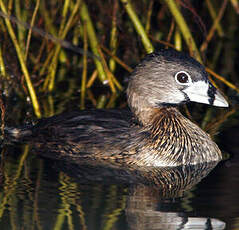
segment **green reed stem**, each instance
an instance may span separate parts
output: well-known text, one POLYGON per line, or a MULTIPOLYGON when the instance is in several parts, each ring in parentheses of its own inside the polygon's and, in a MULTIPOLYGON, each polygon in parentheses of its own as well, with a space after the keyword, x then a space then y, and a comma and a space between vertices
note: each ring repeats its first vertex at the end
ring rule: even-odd
POLYGON ((45 1, 40 1, 40 11, 42 16, 44 20, 45 26, 47 28, 46 30, 51 34, 54 36, 57 36, 57 32, 55 26, 54 26, 52 21, 52 17, 50 17, 48 11, 45 6, 45 1))
POLYGON ((106 98, 107 99, 105 95, 100 95, 98 98, 96 108, 100 109, 105 107, 106 102, 106 98))
MULTIPOLYGON (((80 14, 82 21, 86 23, 88 36, 89 41, 91 49, 94 55, 98 57, 100 56, 98 51, 99 45, 95 31, 92 21, 89 14, 87 6, 83 0, 82 1, 82 2, 80 10, 80 14)), ((94 58, 94 60, 98 73, 99 79, 103 82, 107 79, 106 74, 103 67, 102 63, 96 58, 94 58)))
POLYGON ((146 20, 146 24, 145 28, 146 34, 149 34, 151 25, 151 19, 153 8, 154 0, 150 0, 152 1, 149 1, 149 6, 147 12, 146 20))
POLYGON ((70 0, 65 0, 64 3, 63 9, 62 12, 62 17, 60 27, 58 34, 61 35, 63 32, 66 21, 69 8, 70 4, 70 0))
POLYGON ((6 77, 6 70, 3 57, 2 54, 2 47, 0 43, 0 72, 1 76, 6 77))
POLYGON ((81 81, 81 109, 84 109, 85 107, 85 99, 86 89, 87 73, 87 53, 88 47, 87 34, 87 30, 85 22, 84 24, 84 34, 83 38, 84 42, 83 50, 84 48, 83 61, 83 69, 81 81))
MULTIPOLYGON (((21 49, 22 50, 25 52, 25 32, 21 27, 20 25, 17 25, 17 32, 18 42, 21 49)), ((25 21, 23 15, 24 15, 24 11, 23 9, 21 13, 21 1, 19 0, 15 0, 15 10, 16 16, 19 20, 24 21, 25 21)))
POLYGON ((108 83, 110 87, 112 92, 115 93, 116 93, 116 91, 115 87, 113 83, 113 82, 112 78, 113 79, 112 75, 113 75, 108 68, 106 61, 102 52, 101 49, 98 49, 99 54, 101 58, 102 64, 107 75, 107 77, 108 83))
POLYGON ((178 28, 176 28, 174 36, 174 39, 175 49, 181 51, 182 49, 182 39, 181 34, 178 28))
POLYGON ((121 1, 123 4, 137 32, 141 38, 142 42, 147 53, 150 53, 154 51, 154 48, 151 43, 141 22, 138 17, 130 1, 131 0, 121 0, 121 1))
POLYGON ((197 47, 193 37, 187 24, 179 9, 175 0, 164 0, 167 5, 169 8, 183 36, 186 43, 189 48, 190 52, 198 61, 202 63, 202 61, 200 53, 197 47))
MULTIPOLYGON (((53 90, 55 81, 55 77, 57 69, 58 63, 58 56, 61 49, 61 44, 58 43, 56 46, 55 51, 53 58, 53 59, 49 68, 50 72, 46 79, 44 83, 43 89, 46 90, 46 87, 48 87, 48 90, 51 91, 53 90)), ((75 16, 78 11, 81 1, 82 0, 77 0, 72 12, 63 30, 61 27, 63 26, 61 24, 60 28, 60 32, 59 36, 61 40, 64 40, 67 34, 71 27, 73 20, 75 16)))
MULTIPOLYGON (((112 54, 116 55, 118 41, 117 38, 117 20, 118 4, 118 0, 116 0, 114 1, 113 10, 112 23, 112 27, 110 37, 110 47, 112 54)), ((112 58, 110 58, 109 63, 109 68, 112 73, 114 72, 116 67, 116 63, 114 59, 112 58)))
MULTIPOLYGON (((31 80, 29 73, 24 60, 24 56, 22 51, 20 47, 13 29, 9 19, 8 18, 4 18, 10 36, 15 47, 20 64, 24 75, 32 102, 34 110, 35 113, 37 117, 41 117, 40 107, 38 102, 36 94, 33 86, 31 80)), ((3 1, 0 1, 0 7, 4 14, 7 14, 7 12, 4 4, 3 1)))

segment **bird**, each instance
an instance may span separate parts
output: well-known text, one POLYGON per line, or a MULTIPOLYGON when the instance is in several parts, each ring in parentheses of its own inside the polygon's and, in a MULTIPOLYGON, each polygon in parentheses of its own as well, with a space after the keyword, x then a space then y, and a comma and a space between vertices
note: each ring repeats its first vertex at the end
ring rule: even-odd
POLYGON ((186 165, 195 165, 222 160, 222 153, 211 137, 196 124, 184 116, 179 110, 180 105, 195 102, 221 107, 229 107, 228 103, 224 97, 210 81, 203 65, 187 54, 171 49, 163 49, 156 52, 150 53, 136 66, 130 76, 126 92, 129 109, 92 109, 67 112, 47 118, 41 119, 35 124, 22 126, 17 128, 8 128, 6 132, 10 139, 20 142, 30 142, 39 153, 49 158, 66 161, 79 162, 86 160, 91 160, 99 162, 107 162, 113 165, 121 165, 125 167, 135 166, 140 167, 172 167, 186 165))

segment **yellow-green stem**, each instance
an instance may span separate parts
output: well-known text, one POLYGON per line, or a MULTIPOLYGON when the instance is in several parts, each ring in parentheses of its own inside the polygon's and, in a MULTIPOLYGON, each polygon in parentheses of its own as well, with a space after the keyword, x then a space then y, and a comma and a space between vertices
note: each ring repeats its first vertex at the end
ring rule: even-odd
MULTIPOLYGON (((14 44, 17 54, 21 67, 22 71, 24 75, 32 102, 34 110, 35 113, 37 117, 41 117, 40 107, 38 102, 36 94, 33 86, 31 80, 29 73, 24 60, 24 56, 20 47, 13 29, 9 19, 6 16, 5 21, 6 25, 8 29, 9 34, 14 44)), ((5 6, 3 2, 4 1, 0 1, 0 6, 3 13, 7 14, 5 6)))
POLYGON ((182 49, 182 41, 181 34, 178 29, 177 27, 175 33, 174 37, 175 49, 181 51, 182 49))
MULTIPOLYGON (((49 68, 50 68, 50 72, 45 82, 43 87, 44 89, 45 90, 48 84, 48 90, 51 91, 53 90, 55 81, 55 77, 58 64, 58 56, 61 49, 61 45, 59 44, 57 44, 54 55, 53 60, 49 68)), ((71 13, 70 17, 65 26, 64 29, 60 29, 61 32, 62 30, 61 34, 59 34, 60 39, 63 40, 66 36, 72 24, 73 19, 77 12, 79 8, 81 0, 77 0, 72 12, 71 13)))
POLYGON ((2 54, 2 48, 0 43, 0 72, 1 76, 6 77, 6 70, 3 57, 2 54))
MULTIPOLYGON (((112 26, 110 38, 110 47, 112 54, 116 55, 117 45, 117 18, 118 4, 118 0, 115 0, 114 2, 113 13, 112 26)), ((112 58, 110 58, 109 63, 109 68, 112 73, 115 71, 116 63, 114 59, 112 58)))
POLYGON ((186 43, 189 48, 190 52, 198 61, 202 63, 202 61, 200 53, 198 49, 191 33, 189 28, 176 3, 174 0, 164 0, 165 2, 168 6, 183 36, 186 43))
POLYGON ((85 107, 85 96, 86 88, 87 72, 87 53, 88 45, 87 36, 86 23, 84 23, 84 39, 83 37, 84 42, 84 46, 83 49, 84 47, 83 64, 83 69, 81 83, 81 109, 84 109, 85 107))
POLYGON ((121 0, 131 20, 132 21, 137 32, 141 38, 143 44, 147 53, 150 53, 154 51, 154 49, 149 39, 141 22, 136 14, 130 1, 128 0, 121 0))
MULTIPOLYGON (((100 56, 98 51, 99 45, 93 24, 89 14, 87 6, 83 0, 81 5, 80 12, 80 13, 82 21, 86 23, 87 27, 87 29, 88 37, 91 49, 94 55, 95 55, 98 57, 100 56)), ((103 82, 107 79, 106 76, 102 63, 96 58, 94 58, 94 60, 98 73, 98 75, 101 81, 103 82)))

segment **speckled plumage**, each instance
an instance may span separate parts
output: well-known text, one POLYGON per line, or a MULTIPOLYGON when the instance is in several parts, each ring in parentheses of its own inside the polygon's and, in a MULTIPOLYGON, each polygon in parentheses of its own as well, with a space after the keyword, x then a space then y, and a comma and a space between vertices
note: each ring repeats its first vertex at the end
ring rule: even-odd
POLYGON ((121 110, 89 110, 70 113, 66 113, 42 120, 36 125, 19 129, 12 130, 8 130, 15 139, 23 141, 30 141, 34 147, 38 149, 41 154, 51 158, 62 159, 70 159, 75 162, 79 162, 84 158, 98 160, 104 160, 127 165, 150 166, 169 166, 197 164, 207 162, 218 161, 222 158, 221 153, 218 147, 204 131, 195 124, 181 114, 175 106, 192 101, 227 107, 227 103, 220 93, 212 86, 202 65, 190 57, 179 52, 171 50, 164 50, 160 52, 148 55, 136 68, 131 76, 127 90, 128 102, 131 111, 121 110), (181 71, 185 75, 180 77, 189 77, 188 82, 182 84, 175 78, 176 74, 181 71))

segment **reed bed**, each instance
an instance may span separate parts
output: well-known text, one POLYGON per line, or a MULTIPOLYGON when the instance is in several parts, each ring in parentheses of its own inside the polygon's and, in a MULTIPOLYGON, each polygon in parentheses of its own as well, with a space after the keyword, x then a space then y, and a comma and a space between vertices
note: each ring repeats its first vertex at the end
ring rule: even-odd
MULTIPOLYGON (((0 30, 1 36, 0 57, 2 94, 11 95, 24 99, 31 104, 36 117, 47 116, 48 113, 41 100, 45 95, 56 94, 60 91, 59 82, 68 81, 69 77, 74 75, 73 80, 76 84, 68 96, 80 91, 79 95, 81 108, 85 108, 86 100, 93 102, 88 93, 91 89, 99 87, 108 88, 112 94, 116 94, 123 90, 124 79, 128 74, 123 70, 130 71, 130 66, 135 65, 145 54, 164 47, 171 47, 188 52, 198 60, 206 65, 209 72, 215 79, 215 85, 219 84, 223 90, 230 88, 238 92, 237 82, 229 76, 220 76, 212 70, 221 62, 215 55, 220 56, 224 50, 217 51, 216 39, 226 37, 225 21, 231 12, 237 18, 238 4, 234 1, 216 1, 208 0, 195 6, 188 1, 165 0, 160 2, 152 0, 148 1, 111 0, 103 2, 97 2, 80 0, 50 1, 13 1, 1 0, 0 5, 0 30)), ((60 96, 64 101, 64 95, 60 96)))

